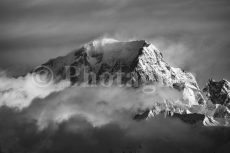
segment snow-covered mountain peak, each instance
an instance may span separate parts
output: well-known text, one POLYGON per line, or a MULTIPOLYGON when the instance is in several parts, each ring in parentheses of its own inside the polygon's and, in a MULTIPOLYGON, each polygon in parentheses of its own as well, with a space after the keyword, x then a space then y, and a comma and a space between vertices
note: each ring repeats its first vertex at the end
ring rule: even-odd
MULTIPOLYGON (((132 88, 137 89, 147 86, 159 87, 164 89, 159 91, 158 95, 160 95, 161 99, 159 103, 154 104, 154 107, 150 108, 142 114, 141 112, 137 118, 147 118, 163 112, 168 112, 180 114, 200 114, 209 118, 213 116, 207 115, 210 111, 205 99, 197 83, 194 75, 179 68, 175 68, 171 66, 165 61, 161 52, 152 44, 144 40, 120 41, 119 40, 103 38, 89 42, 78 49, 73 51, 65 56, 49 60, 48 62, 42 65, 49 68, 53 74, 55 82, 58 82, 64 80, 69 80, 72 85, 79 85, 86 84, 96 86, 106 85, 132 88), (164 91, 168 90, 174 90, 179 92, 182 96, 176 99, 168 98, 164 91)), ((204 122, 204 125, 210 125, 206 117, 204 122)))

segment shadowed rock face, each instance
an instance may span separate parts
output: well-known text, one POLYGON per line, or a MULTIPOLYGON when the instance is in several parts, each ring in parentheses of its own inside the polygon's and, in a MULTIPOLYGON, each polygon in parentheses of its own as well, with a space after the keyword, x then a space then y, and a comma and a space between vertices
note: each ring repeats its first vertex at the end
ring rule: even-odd
POLYGON ((206 86, 203 90, 207 95, 207 97, 211 100, 213 104, 219 104, 229 107, 230 105, 230 84, 227 80, 215 81, 211 79, 210 79, 206 86))
MULTIPOLYGON (((227 80, 215 81, 211 79, 210 79, 203 90, 206 94, 206 96, 208 99, 208 101, 206 107, 207 113, 208 111, 207 116, 211 116, 211 120, 210 118, 208 119, 213 121, 211 122, 215 122, 216 125, 222 125, 229 126, 230 120, 230 109, 229 111, 230 105, 230 84, 227 80)), ((209 121, 207 119, 208 123, 209 125, 209 121)))

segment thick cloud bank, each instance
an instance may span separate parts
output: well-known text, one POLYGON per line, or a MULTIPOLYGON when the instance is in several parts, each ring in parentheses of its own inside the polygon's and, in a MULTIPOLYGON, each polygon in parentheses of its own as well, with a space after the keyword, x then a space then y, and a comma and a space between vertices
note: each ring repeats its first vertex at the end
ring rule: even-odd
POLYGON ((1 90, 8 85, 10 95, 14 95, 15 91, 21 96, 21 92, 27 94, 28 99, 19 99, 12 96, 7 96, 8 89, 3 92, 5 102, 0 109, 0 152, 7 153, 60 153, 68 151, 70 153, 92 153, 96 152, 105 153, 141 152, 139 153, 184 152, 198 152, 203 153, 213 151, 221 153, 229 148, 230 138, 229 136, 230 132, 228 128, 212 128, 186 124, 179 120, 174 118, 165 118, 161 116, 147 120, 135 121, 132 118, 135 113, 154 106, 154 104, 162 102, 162 98, 177 99, 181 97, 181 93, 175 91, 170 89, 156 88, 154 93, 146 90, 142 89, 138 90, 113 87, 73 87, 62 90, 64 86, 53 84, 40 90, 34 86, 30 89, 26 84, 31 77, 28 76, 17 79, 8 80, 5 76, 1 86, 1 90), (18 108, 19 112, 11 108, 18 108), (20 102, 26 102, 25 104, 20 102))
POLYGON ((2 71, 2 75, 0 77, 0 107, 3 106, 7 106, 13 108, 19 109, 20 110, 30 105, 33 99, 38 98, 44 98, 53 92, 62 90, 63 89, 68 86, 70 84, 66 81, 60 82, 59 84, 55 84, 51 81, 53 80, 47 81, 46 79, 42 84, 41 76, 35 76, 35 74, 29 74, 24 77, 15 78, 11 78, 7 77, 2 71))
POLYGON ((50 125, 57 125, 75 116, 80 116, 86 120, 94 127, 98 127, 115 122, 121 126, 127 126, 129 121, 136 113, 145 111, 146 109, 150 109, 159 105, 166 105, 165 99, 175 101, 175 106, 182 107, 186 107, 186 105, 177 100, 182 98, 182 93, 170 88, 166 88, 158 86, 145 86, 139 89, 133 89, 129 87, 117 87, 113 86, 109 87, 97 86, 70 86, 69 81, 63 81, 56 83, 52 81, 46 84, 41 84, 41 82, 37 82, 34 74, 29 74, 24 77, 14 78, 8 78, 7 75, 0 77, 1 84, 0 107, 5 106, 17 111, 25 111, 27 112, 26 116, 31 119, 35 119, 37 121, 38 129, 42 130, 50 125))
POLYGON ((26 112, 15 112, 4 107, 0 109, 0 143, 1 152, 8 153, 12 152, 23 153, 60 153, 64 152, 75 153, 97 153, 95 152, 108 153, 112 152, 117 153, 129 152, 148 153, 156 152, 157 153, 167 152, 166 153, 178 152, 185 153, 189 152, 193 153, 197 152, 202 153, 210 153, 210 151, 221 153, 228 152, 229 148, 230 138, 229 136, 230 132, 228 128, 217 128, 199 127, 188 125, 176 119, 164 118, 160 116, 153 119, 136 122, 130 121, 128 126, 124 126, 122 127, 115 123, 116 122, 97 127, 92 126, 84 117, 78 116, 73 117, 60 124, 58 128, 54 129, 50 127, 41 131, 37 131, 36 123, 32 120, 28 120, 26 112))

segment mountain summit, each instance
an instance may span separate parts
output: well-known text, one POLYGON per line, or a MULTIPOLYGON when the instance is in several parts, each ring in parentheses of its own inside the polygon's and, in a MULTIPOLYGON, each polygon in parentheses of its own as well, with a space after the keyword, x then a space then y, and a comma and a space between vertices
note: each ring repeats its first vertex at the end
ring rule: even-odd
POLYGON ((57 82, 63 79, 70 79, 72 84, 80 84, 87 80, 89 84, 94 83, 98 84, 103 80, 108 77, 106 74, 110 75, 110 79, 116 80, 112 83, 114 84, 119 83, 124 84, 129 83, 133 87, 138 87, 149 84, 158 84, 172 87, 180 91, 188 88, 192 90, 196 96, 196 101, 203 104, 203 100, 201 97, 200 90, 197 83, 195 78, 192 73, 186 72, 178 68, 171 67, 168 63, 164 61, 162 53, 153 45, 143 40, 135 41, 121 42, 116 40, 110 39, 103 39, 101 40, 96 40, 84 45, 83 47, 68 54, 68 55, 49 60, 48 62, 42 65, 50 68, 54 73, 54 77, 57 82), (119 77, 118 74, 121 75, 121 82, 117 82, 116 79, 119 77), (91 78, 95 76, 89 74, 96 74, 96 78, 91 78), (84 76, 84 73, 88 73, 88 76, 84 76))

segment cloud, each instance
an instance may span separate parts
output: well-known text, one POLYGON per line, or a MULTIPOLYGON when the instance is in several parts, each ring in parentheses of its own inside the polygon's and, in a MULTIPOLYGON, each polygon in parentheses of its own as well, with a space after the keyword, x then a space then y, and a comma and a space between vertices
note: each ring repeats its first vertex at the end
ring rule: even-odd
POLYGON ((141 122, 132 122, 128 125, 130 126, 122 127, 114 123, 108 124, 98 127, 94 127, 90 124, 85 119, 78 116, 70 119, 60 124, 59 128, 55 130, 48 129, 38 132, 35 122, 25 118, 25 114, 21 112, 15 112, 6 108, 0 108, 0 136, 1 152, 21 152, 25 153, 34 152, 40 153, 41 152, 57 153, 65 152, 67 149, 69 153, 80 152, 90 153, 95 152, 107 153, 110 152, 131 152, 149 153, 154 152, 158 153, 163 152, 169 153, 176 152, 209 153, 211 151, 221 153, 229 150, 229 134, 230 132, 228 128, 215 128, 194 126, 188 125, 176 119, 166 118, 159 116, 153 119, 140 121, 141 122))
MULTIPOLYGON (((61 123, 68 120, 73 117, 80 117, 84 119, 94 127, 100 127, 112 123, 116 123, 122 127, 127 126, 132 119, 138 112, 142 112, 162 104, 161 108, 163 112, 166 108, 163 98, 167 98, 169 100, 178 100, 182 98, 182 94, 173 89, 165 89, 161 88, 157 89, 155 93, 149 92, 151 93, 144 92, 143 89, 136 90, 128 88, 110 87, 83 87, 79 86, 77 87, 72 87, 63 91, 56 93, 52 94, 44 99, 40 100, 41 99, 34 100, 30 107, 26 110, 28 114, 29 118, 36 120, 39 128, 41 130, 50 126, 56 128, 61 123)), ((187 107, 186 105, 179 101, 175 102, 174 106, 182 109, 187 107)))
POLYGON ((156 48, 160 48, 163 54, 163 56, 166 62, 172 66, 174 67, 185 68, 186 68, 187 64, 187 63, 190 59, 194 57, 194 53, 195 51, 191 48, 188 47, 190 46, 187 46, 186 42, 181 41, 177 42, 174 42, 169 40, 156 38, 155 40, 150 40, 152 44, 154 44, 158 47, 156 48))
POLYGON ((28 107, 35 98, 44 98, 50 94, 50 93, 55 92, 62 90, 70 85, 70 83, 66 81, 63 81, 57 84, 54 84, 53 80, 40 80, 43 78, 39 74, 35 75, 35 74, 30 73, 25 76, 26 77, 11 78, 7 77, 5 73, 3 76, 0 76, 0 83, 1 81, 0 88, 0 107, 5 106, 16 109, 21 110, 26 107, 28 107))

